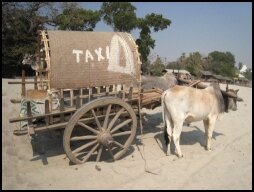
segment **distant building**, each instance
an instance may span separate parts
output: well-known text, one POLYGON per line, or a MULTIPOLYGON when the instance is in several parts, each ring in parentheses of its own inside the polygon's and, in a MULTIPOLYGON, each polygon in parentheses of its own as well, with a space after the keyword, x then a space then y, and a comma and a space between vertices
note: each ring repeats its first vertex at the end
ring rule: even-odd
POLYGON ((241 74, 239 74, 238 77, 234 78, 234 83, 240 85, 249 85, 250 83, 250 81, 241 74))
POLYGON ((230 83, 234 81, 228 77, 224 77, 224 76, 214 74, 211 72, 210 71, 206 71, 200 70, 200 75, 201 73, 200 79, 204 81, 211 82, 226 83, 230 83))
POLYGON ((233 81, 231 78, 222 76, 220 75, 214 75, 212 76, 216 78, 214 79, 217 79, 219 83, 232 83, 233 81))
POLYGON ((214 79, 213 75, 210 71, 206 71, 200 70, 200 75, 201 73, 200 79, 204 81, 208 81, 215 80, 217 79, 214 79))

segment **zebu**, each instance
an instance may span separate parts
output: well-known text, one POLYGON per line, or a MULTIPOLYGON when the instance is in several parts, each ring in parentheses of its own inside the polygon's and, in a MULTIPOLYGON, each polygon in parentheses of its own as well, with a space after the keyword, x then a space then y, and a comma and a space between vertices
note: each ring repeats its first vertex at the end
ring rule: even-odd
POLYGON ((237 94, 238 90, 229 90, 227 85, 226 91, 221 91, 218 84, 213 84, 203 89, 196 89, 191 87, 181 86, 175 86, 167 90, 162 94, 161 98, 162 108, 163 122, 166 123, 166 128, 164 134, 166 145, 166 153, 168 156, 168 150, 170 150, 170 146, 168 149, 168 145, 171 141, 175 141, 174 142, 178 156, 181 157, 183 156, 179 145, 180 135, 182 130, 183 122, 190 123, 190 122, 199 121, 203 120, 205 131, 206 141, 205 145, 207 150, 211 150, 211 144, 212 134, 214 129, 214 125, 218 117, 221 113, 228 112, 228 110, 237 110, 236 101, 243 101, 237 98, 237 94))

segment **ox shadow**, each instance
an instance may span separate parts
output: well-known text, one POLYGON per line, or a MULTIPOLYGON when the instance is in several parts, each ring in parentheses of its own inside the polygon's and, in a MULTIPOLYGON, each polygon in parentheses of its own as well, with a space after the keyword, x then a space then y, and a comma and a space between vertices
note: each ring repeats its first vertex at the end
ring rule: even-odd
MULTIPOLYGON (((165 153, 166 149, 164 137, 164 128, 162 125, 162 116, 160 111, 159 113, 151 114, 152 115, 147 115, 147 121, 142 124, 144 124, 143 133, 154 133, 154 138, 161 150, 165 153)), ((205 147, 205 136, 203 124, 202 126, 192 126, 191 124, 188 126, 184 124, 182 134, 181 132, 180 141, 180 145, 194 145, 199 142, 200 146, 205 147)), ((214 130, 213 133, 212 138, 216 140, 217 136, 225 135, 214 130)), ((170 144, 171 152, 173 152, 175 147, 174 144, 170 144)))

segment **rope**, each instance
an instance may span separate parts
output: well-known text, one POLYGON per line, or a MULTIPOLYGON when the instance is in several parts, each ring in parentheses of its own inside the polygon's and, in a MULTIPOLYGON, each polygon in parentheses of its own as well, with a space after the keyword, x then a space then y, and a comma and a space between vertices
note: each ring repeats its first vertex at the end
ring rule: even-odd
POLYGON ((147 162, 146 160, 144 147, 143 138, 143 127, 141 117, 142 119, 141 114, 141 108, 140 99, 138 100, 139 110, 139 119, 141 131, 141 137, 140 141, 142 145, 143 152, 143 156, 138 146, 137 144, 137 147, 138 149, 141 155, 141 156, 145 163, 144 168, 145 168, 145 172, 150 173, 155 175, 159 175, 158 174, 153 172, 149 170, 148 170, 147 166, 147 162))

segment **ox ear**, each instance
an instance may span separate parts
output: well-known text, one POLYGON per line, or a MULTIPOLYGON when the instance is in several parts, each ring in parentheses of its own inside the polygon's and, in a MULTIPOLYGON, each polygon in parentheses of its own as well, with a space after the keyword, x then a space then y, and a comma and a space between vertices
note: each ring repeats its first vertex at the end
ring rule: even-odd
POLYGON ((244 101, 241 97, 237 97, 237 101, 239 102, 243 102, 244 101))
POLYGON ((235 92, 236 93, 240 90, 238 89, 236 89, 235 92))

